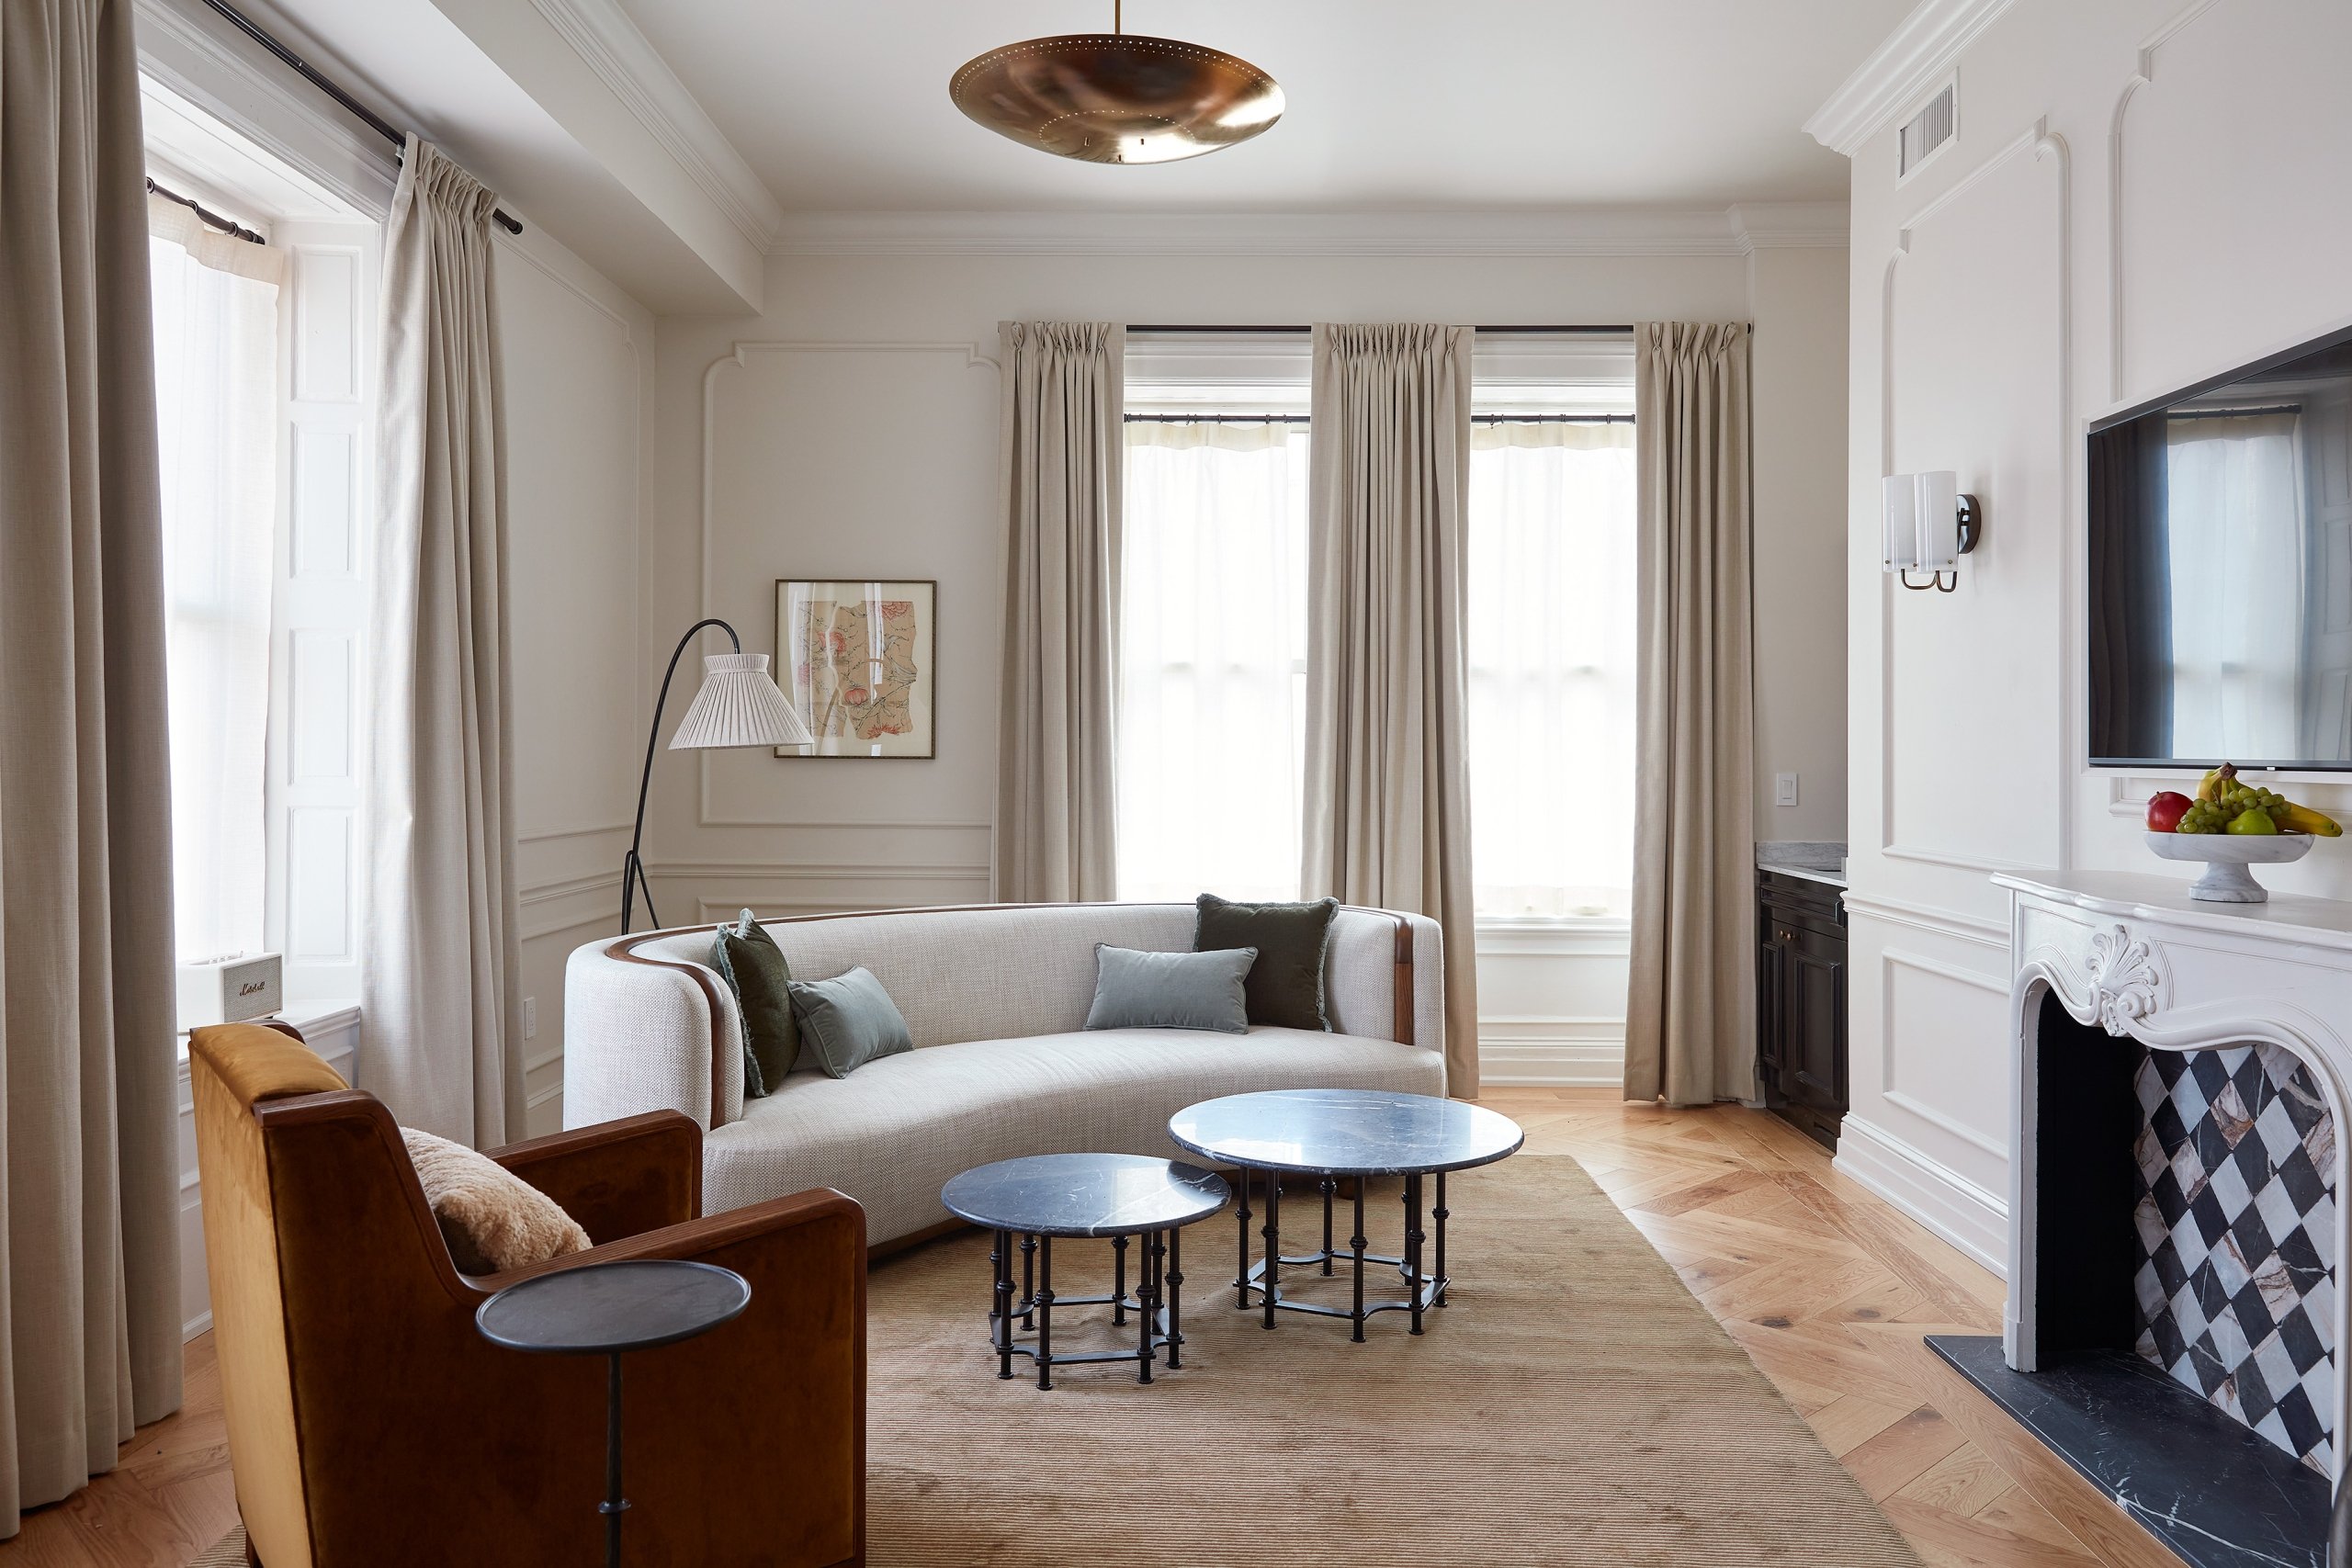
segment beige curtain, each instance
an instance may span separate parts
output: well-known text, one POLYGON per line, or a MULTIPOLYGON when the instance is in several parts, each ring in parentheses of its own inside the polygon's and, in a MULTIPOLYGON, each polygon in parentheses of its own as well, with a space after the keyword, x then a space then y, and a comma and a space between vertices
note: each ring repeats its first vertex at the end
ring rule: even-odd
POLYGON ((171 868, 164 624, 147 231, 139 86, 130 0, 0 0, 0 866, 7 880, 0 935, 0 1536, 16 1534, 21 1509, 62 1498, 115 1464, 119 1444, 181 1403, 171 868))
POLYGON ((404 1123, 481 1146, 503 1142, 523 1131, 501 383, 491 268, 492 194, 434 148, 411 137, 385 237, 379 524, 372 585, 368 868, 364 897, 361 1076, 404 1123))
POLYGON ((1744 324, 1645 323, 1636 328, 1635 393, 1640 534, 1636 756, 1642 807, 1636 818, 1624 1095, 1681 1105, 1754 1097, 1755 1071, 1750 550, 1750 392, 1747 330, 1744 324))
POLYGON ((1420 913, 1441 921, 1445 945, 1447 1090, 1468 1099, 1479 1089, 1466 715, 1466 531, 1473 335, 1471 328, 1411 325, 1317 325, 1314 331, 1303 886, 1306 894, 1420 913))
POLYGON ((1125 330, 1111 323, 1009 322, 1001 324, 1003 491, 1008 529, 1006 622, 996 811, 996 897, 1010 903, 1109 899, 1115 896, 1114 697, 1117 693, 1125 330))

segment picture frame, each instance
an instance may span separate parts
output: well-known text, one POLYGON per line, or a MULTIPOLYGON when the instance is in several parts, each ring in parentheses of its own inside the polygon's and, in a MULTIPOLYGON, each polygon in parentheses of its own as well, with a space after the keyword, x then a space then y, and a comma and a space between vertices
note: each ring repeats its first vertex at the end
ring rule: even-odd
POLYGON ((775 579, 775 672, 778 684, 816 739, 814 747, 777 747, 778 757, 927 760, 935 758, 937 683, 936 580, 837 578, 775 579))

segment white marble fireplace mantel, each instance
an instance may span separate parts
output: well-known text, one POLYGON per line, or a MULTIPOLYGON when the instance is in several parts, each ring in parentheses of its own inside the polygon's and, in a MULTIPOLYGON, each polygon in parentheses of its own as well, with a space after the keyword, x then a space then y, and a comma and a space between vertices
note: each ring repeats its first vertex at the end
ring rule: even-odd
MULTIPOLYGON (((2038 1371, 2037 1266, 2044 1114, 2041 1066, 2046 1051, 2089 1049, 2079 1035, 2041 1042, 2044 997, 2052 997, 2076 1022, 2159 1051, 2186 1053, 2267 1043, 2301 1061, 2338 1130, 2346 1127, 2347 1089, 2352 1088, 2352 903, 2278 895, 2264 905, 2217 905, 2190 900, 2188 881, 2154 874, 2082 871, 2003 874, 1994 880, 2011 893, 2012 1056, 2009 1271, 2005 1325, 2006 1359, 2018 1371, 2038 1371)), ((2333 1428, 2346 1406, 2351 1292, 2333 1288, 2333 1428)), ((2334 1188, 2333 1259, 2346 1257, 2352 1205, 2339 1201, 2348 1190, 2346 1140, 2338 1138, 2321 1174, 2334 1188)), ((2333 1468, 2344 1473, 2346 1442, 2334 1442, 2333 1468)), ((2066 1154, 2053 1150, 2052 1170, 2064 1169, 2066 1154)))

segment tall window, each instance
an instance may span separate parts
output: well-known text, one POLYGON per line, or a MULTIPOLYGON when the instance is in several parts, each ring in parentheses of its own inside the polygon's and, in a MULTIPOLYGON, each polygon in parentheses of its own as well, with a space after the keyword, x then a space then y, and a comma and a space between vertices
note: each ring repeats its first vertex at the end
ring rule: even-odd
POLYGON ((1298 896, 1303 768, 1308 428, 1303 417, 1254 411, 1131 415, 1126 426, 1120 737, 1118 764, 1119 894, 1123 898, 1189 900, 1204 889, 1236 897, 1288 899, 1298 896))
POLYGON ((176 947, 183 961, 258 951, 264 944, 266 853, 264 803, 269 705, 277 391, 277 257, 262 246, 210 231, 186 207, 151 197, 151 245, 167 628, 167 702, 172 779, 176 947))
POLYGON ((1468 523, 1469 731, 1475 898, 1481 917, 1621 916, 1629 909, 1634 818, 1643 807, 1634 779, 1635 526, 1633 427, 1625 415, 1481 416, 1473 428, 1468 523))

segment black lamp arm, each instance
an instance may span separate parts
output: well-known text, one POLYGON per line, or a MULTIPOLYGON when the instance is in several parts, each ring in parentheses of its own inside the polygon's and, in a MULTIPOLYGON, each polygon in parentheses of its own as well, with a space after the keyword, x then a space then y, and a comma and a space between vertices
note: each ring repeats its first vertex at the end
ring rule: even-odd
POLYGON ((741 652, 741 638, 732 626, 722 619, 712 617, 698 621, 681 637, 665 671, 650 730, 630 847, 624 861, 620 933, 627 936, 631 929, 634 893, 642 888, 649 917, 659 927, 659 919, 641 862, 640 848, 651 771, 657 751, 660 723, 678 662, 701 631, 716 626, 728 634, 734 652, 741 652))

